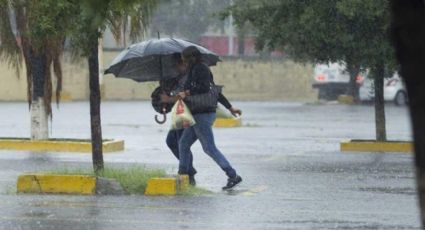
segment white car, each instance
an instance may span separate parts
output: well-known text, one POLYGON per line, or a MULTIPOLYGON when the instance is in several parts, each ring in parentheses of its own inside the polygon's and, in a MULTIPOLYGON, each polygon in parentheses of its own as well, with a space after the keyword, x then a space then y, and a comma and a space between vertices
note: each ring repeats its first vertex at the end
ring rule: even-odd
MULTIPOLYGON (((407 97, 407 93, 404 84, 402 80, 396 72, 393 77, 384 79, 384 101, 393 101, 397 105, 404 105, 408 102, 407 97)), ((359 96, 361 101, 372 101, 375 95, 374 88, 373 79, 366 78, 361 85, 359 92, 359 96)))
MULTIPOLYGON (((331 100, 336 100, 339 95, 346 93, 349 86, 350 75, 346 72, 346 68, 344 64, 334 63, 329 63, 327 64, 316 64, 314 70, 314 79, 313 88, 319 89, 318 99, 331 100)), ((367 73, 361 73, 356 79, 358 84, 363 81, 364 77, 367 73)))

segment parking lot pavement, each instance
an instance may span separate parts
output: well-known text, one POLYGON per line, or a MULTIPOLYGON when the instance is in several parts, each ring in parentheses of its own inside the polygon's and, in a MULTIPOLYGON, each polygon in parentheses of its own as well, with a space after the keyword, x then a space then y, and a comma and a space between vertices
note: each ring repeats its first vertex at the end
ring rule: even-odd
MULTIPOLYGON (((0 229, 217 229, 418 229, 420 225, 412 164, 412 154, 343 153, 339 152, 339 142, 344 139, 362 139, 375 137, 373 106, 311 105, 296 103, 260 102, 233 102, 243 110, 243 127, 214 129, 217 145, 245 180, 233 192, 223 192, 219 189, 226 183, 225 175, 203 151, 198 143, 193 146, 198 186, 212 190, 213 194, 201 196, 153 197, 137 196, 80 196, 58 195, 15 195, 14 190, 17 176, 24 172, 44 171, 61 168, 91 168, 91 154, 65 153, 43 153, 8 151, 0 151, 0 229)), ((177 163, 165 145, 165 136, 170 124, 159 125, 154 122, 149 102, 103 102, 102 107, 103 138, 125 139, 126 151, 104 155, 106 167, 127 167, 134 164, 155 168, 162 168, 171 173, 176 173, 177 163)), ((54 111, 51 137, 90 138, 89 107, 87 102, 63 103, 59 109, 54 111)), ((27 105, 23 103, 2 103, 0 107, 0 136, 29 137, 29 118, 27 105)), ((407 109, 403 107, 387 106, 387 129, 389 139, 411 140, 407 109)))

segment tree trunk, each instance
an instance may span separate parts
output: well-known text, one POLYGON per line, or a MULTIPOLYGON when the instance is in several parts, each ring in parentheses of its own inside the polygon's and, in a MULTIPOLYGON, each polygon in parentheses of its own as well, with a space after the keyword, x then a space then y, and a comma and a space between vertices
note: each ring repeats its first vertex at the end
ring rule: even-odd
POLYGON ((384 93, 384 69, 383 65, 377 65, 373 70, 374 74, 373 75, 374 79, 375 99, 375 117, 376 133, 376 137, 377 141, 386 141, 386 121, 385 116, 384 93))
POLYGON ((31 52, 31 60, 30 66, 32 74, 32 81, 30 86, 31 90, 31 111, 30 109, 31 117, 31 140, 44 140, 49 138, 48 133, 48 118, 46 106, 44 102, 44 97, 45 93, 44 90, 46 70, 45 68, 46 62, 44 55, 31 52))
POLYGON ((100 98, 99 76, 98 45, 99 43, 97 39, 93 39, 90 49, 90 55, 88 59, 89 71, 90 100, 91 131, 92 153, 93 167, 96 174, 102 171, 104 167, 102 145, 101 115, 100 110, 101 96, 100 98))
POLYGON ((357 76, 359 75, 360 69, 358 66, 355 66, 351 64, 347 63, 347 71, 349 74, 350 78, 349 83, 346 94, 353 97, 355 102, 359 102, 359 86, 357 82, 357 76))
POLYGON ((398 60, 401 66, 400 70, 400 74, 405 80, 407 90, 409 99, 410 113, 413 131, 414 144, 418 194, 419 196, 419 203, 421 214, 422 227, 425 227, 425 89, 425 47, 423 42, 425 39, 425 6, 423 1, 413 0, 392 0, 393 20, 393 36, 398 60))

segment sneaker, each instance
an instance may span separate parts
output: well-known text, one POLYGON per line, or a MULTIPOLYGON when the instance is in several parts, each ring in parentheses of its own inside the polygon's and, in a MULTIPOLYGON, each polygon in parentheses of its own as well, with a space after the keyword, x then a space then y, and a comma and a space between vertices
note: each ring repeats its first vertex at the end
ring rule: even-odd
POLYGON ((229 178, 227 183, 225 187, 221 188, 224 190, 228 190, 234 187, 241 182, 242 182, 242 178, 238 175, 237 176, 233 178, 229 178))
POLYGON ((189 175, 189 184, 192 186, 196 186, 196 181, 194 175, 189 175))

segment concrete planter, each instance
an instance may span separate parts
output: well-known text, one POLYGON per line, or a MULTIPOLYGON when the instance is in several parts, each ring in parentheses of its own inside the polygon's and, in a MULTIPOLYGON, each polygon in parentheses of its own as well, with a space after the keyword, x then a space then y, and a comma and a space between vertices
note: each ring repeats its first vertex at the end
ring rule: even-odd
POLYGON ((89 195, 99 194, 100 195, 123 195, 125 193, 121 186, 115 180, 92 176, 84 175, 58 175, 44 174, 38 173, 40 174, 25 174, 18 177, 17 186, 17 192, 20 193, 52 194, 66 194, 89 195))
MULTIPOLYGON (((26 174, 18 176, 17 185, 17 192, 20 193, 47 194, 63 194, 86 195, 122 195, 126 194, 124 190, 119 183, 112 179, 105 178, 87 175, 58 175, 39 173, 32 174, 26 174)), ((145 195, 155 196, 162 195, 176 195, 180 192, 186 191, 189 186, 189 179, 187 175, 178 175, 161 178, 153 178, 149 179, 145 192, 145 195)))
POLYGON ((146 188, 145 195, 155 196, 160 195, 176 195, 180 192, 186 191, 189 186, 189 177, 186 175, 177 175, 172 177, 158 178, 152 178, 148 180, 148 183, 146 188))

